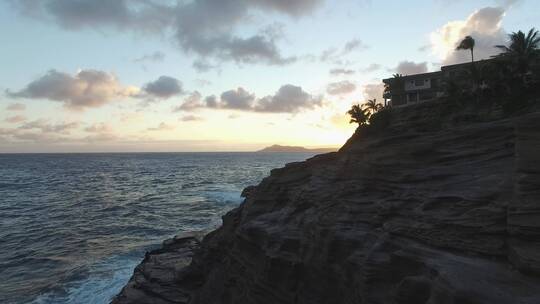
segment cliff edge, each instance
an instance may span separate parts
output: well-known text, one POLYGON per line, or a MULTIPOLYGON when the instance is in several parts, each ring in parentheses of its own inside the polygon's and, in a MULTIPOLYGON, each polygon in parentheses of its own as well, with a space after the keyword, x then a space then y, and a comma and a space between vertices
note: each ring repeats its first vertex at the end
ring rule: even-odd
POLYGON ((396 303, 405 304, 540 303, 540 112, 488 121, 476 120, 445 125, 424 119, 418 124, 410 123, 412 116, 430 115, 435 104, 396 112, 389 127, 377 134, 367 136, 359 130, 339 152, 319 155, 304 162, 293 163, 274 171, 257 186, 248 189, 244 203, 224 216, 222 227, 206 235, 202 241, 189 237, 176 238, 158 252, 149 253, 129 283, 112 303, 257 303, 396 303), (175 259, 158 258, 164 254, 177 254, 175 259))

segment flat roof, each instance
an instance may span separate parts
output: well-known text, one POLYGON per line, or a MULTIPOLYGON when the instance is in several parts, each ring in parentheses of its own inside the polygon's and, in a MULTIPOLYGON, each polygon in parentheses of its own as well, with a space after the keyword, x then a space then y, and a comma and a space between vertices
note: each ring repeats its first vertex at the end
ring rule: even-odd
MULTIPOLYGON (((401 78, 404 80, 411 80, 422 79, 435 76, 440 76, 438 75, 442 74, 442 71, 437 71, 435 72, 431 72, 418 74, 406 75, 405 75, 401 78)), ((387 83, 392 81, 397 78, 392 77, 392 78, 383 79, 383 82, 387 83)))
MULTIPOLYGON (((441 66, 441 70, 439 71, 425 73, 406 75, 402 76, 404 80, 412 80, 421 79, 429 77, 434 76, 443 72, 444 70, 456 68, 464 66, 469 65, 472 63, 470 62, 464 62, 466 63, 453 64, 451 65, 441 66)), ((385 79, 381 80, 385 83, 389 83, 394 79, 396 78, 392 77, 390 78, 385 79)), ((474 62, 476 63, 482 63, 488 61, 494 60, 493 58, 491 59, 485 59, 477 61, 474 62)))

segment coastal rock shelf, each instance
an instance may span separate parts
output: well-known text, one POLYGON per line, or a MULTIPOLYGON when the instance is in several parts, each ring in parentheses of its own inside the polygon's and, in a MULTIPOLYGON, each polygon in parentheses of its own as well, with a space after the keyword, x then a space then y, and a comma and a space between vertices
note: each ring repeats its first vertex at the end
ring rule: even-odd
POLYGON ((223 226, 205 236, 202 243, 193 238, 178 240, 147 256, 114 303, 248 303, 252 304, 279 303, 396 303, 405 304, 540 303, 540 113, 509 119, 472 123, 435 130, 412 127, 405 129, 397 123, 383 134, 366 137, 356 133, 339 152, 322 155, 275 170, 256 187, 249 188, 245 202, 225 216, 223 226), (148 300, 148 295, 155 295, 155 301, 148 300))

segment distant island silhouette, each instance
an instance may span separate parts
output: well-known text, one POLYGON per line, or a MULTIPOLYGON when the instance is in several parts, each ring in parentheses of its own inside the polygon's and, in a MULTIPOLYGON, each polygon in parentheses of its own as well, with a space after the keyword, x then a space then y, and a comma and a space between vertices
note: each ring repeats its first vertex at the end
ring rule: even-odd
POLYGON ((272 153, 283 152, 306 152, 323 153, 334 152, 338 150, 337 148, 317 148, 311 149, 299 146, 288 146, 276 145, 272 145, 256 152, 272 153))

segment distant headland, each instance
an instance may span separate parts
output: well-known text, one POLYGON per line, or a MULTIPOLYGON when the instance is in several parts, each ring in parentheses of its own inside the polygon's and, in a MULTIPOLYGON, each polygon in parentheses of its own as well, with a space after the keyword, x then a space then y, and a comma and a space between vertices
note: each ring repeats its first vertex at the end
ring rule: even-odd
POLYGON ((272 145, 256 152, 272 153, 285 152, 303 152, 308 153, 306 152, 323 153, 334 152, 338 150, 338 148, 316 148, 312 149, 299 146, 288 146, 276 145, 272 145))

